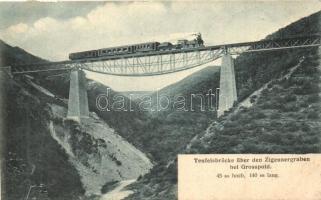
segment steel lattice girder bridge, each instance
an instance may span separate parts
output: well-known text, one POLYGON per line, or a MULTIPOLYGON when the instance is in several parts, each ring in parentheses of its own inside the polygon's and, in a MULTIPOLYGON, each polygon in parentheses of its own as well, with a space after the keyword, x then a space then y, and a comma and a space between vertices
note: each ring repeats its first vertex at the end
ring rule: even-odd
POLYGON ((56 71, 77 69, 81 69, 106 74, 122 76, 148 76, 165 74, 185 70, 209 63, 221 57, 222 55, 227 54, 234 55, 246 52, 251 52, 298 48, 321 46, 321 36, 317 35, 312 36, 281 39, 275 40, 264 40, 252 42, 239 43, 211 46, 189 49, 181 49, 166 51, 157 51, 141 53, 122 55, 76 60, 70 60, 66 61, 28 64, 11 66, 11 70, 12 74, 38 73, 44 71, 56 71))

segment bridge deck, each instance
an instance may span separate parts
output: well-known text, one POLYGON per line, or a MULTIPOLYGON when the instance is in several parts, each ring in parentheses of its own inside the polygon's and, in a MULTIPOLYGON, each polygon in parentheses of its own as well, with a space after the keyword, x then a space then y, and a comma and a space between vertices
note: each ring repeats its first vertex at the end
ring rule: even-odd
POLYGON ((174 72, 191 68, 219 58, 222 55, 216 55, 225 53, 234 54, 238 54, 246 52, 266 51, 284 49, 310 47, 321 45, 321 39, 320 35, 315 35, 311 36, 287 38, 274 40, 265 40, 250 42, 237 43, 208 46, 196 48, 170 50, 166 51, 156 51, 112 56, 91 58, 89 59, 69 60, 54 62, 38 63, 34 63, 12 66, 12 72, 16 74, 23 73, 35 73, 43 71, 60 70, 69 70, 76 67, 101 73, 117 75, 128 75, 126 76, 134 75, 155 75, 174 72), (195 51, 200 58, 203 54, 204 61, 194 62, 187 66, 188 62, 188 58, 182 57, 181 60, 177 60, 178 54, 187 56, 194 55, 193 59, 197 59, 197 56, 194 56, 195 51), (161 59, 151 62, 140 60, 140 58, 147 58, 152 58, 157 57, 161 59), (93 64, 98 62, 103 63, 104 69, 93 64), (187 67, 175 65, 178 62, 185 63, 187 67), (159 69, 153 71, 150 67, 159 65, 159 69), (143 69, 139 72, 134 70, 135 67, 143 69), (124 60, 127 62, 121 62, 117 64, 117 60, 124 60), (167 69, 163 67, 164 63, 169 65, 167 69), (170 56, 167 60, 162 59, 169 56, 170 56), (125 69, 131 67, 132 71, 125 69), (121 65, 125 66, 125 68, 121 69, 121 65), (204 52, 209 52, 206 54, 202 53, 204 52), (129 61, 132 62, 130 65, 129 61))

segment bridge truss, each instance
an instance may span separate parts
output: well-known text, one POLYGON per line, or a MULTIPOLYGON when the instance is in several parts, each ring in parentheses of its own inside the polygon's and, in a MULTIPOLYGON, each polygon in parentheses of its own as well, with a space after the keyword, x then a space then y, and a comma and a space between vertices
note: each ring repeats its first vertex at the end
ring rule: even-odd
POLYGON ((90 71, 97 72, 107 74, 123 76, 148 76, 166 74, 184 70, 196 67, 201 65, 206 64, 221 57, 223 49, 218 49, 211 51, 196 51, 175 53, 167 54, 163 54, 153 55, 141 57, 133 57, 111 60, 105 60, 101 62, 88 62, 82 64, 81 68, 90 71))
POLYGON ((121 76, 150 76, 171 73, 192 68, 209 63, 221 57, 225 54, 235 55, 247 52, 252 52, 276 50, 321 46, 321 38, 318 34, 317 36, 313 36, 289 38, 274 40, 265 40, 250 42, 218 45, 189 49, 179 49, 167 51, 159 51, 131 54, 94 58, 90 59, 72 60, 57 62, 37 63, 11 66, 11 70, 12 74, 17 74, 36 73, 48 71, 62 71, 76 69, 82 69, 99 73, 121 76))
MULTIPOLYGON (((231 108, 237 99, 233 59, 231 55, 234 55, 246 52, 252 52, 287 49, 314 47, 321 46, 321 40, 320 36, 308 36, 310 37, 291 38, 275 40, 265 40, 253 42, 230 44, 211 46, 189 49, 179 49, 167 51, 159 51, 122 55, 95 58, 78 60, 72 60, 57 62, 36 63, 12 66, 9 67, 11 74, 22 74, 46 72, 61 71, 71 71, 70 76, 70 86, 67 118, 80 121, 84 118, 88 118, 89 114, 85 75, 84 70, 107 74, 122 76, 150 76, 171 73, 196 67, 214 61, 222 56, 222 62, 220 80, 220 87, 218 116, 231 108)), ((8 66, 1 69, 8 70, 8 66)))

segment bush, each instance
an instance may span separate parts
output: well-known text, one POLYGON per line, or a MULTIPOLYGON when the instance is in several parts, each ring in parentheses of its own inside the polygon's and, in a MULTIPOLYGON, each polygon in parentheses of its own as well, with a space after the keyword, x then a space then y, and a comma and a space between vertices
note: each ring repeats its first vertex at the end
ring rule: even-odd
POLYGON ((307 102, 310 103, 315 103, 320 101, 320 97, 319 94, 315 93, 317 94, 313 94, 308 97, 307 102))
POLYGON ((106 184, 102 186, 101 191, 102 194, 107 193, 107 192, 112 190, 116 188, 118 186, 119 182, 120 181, 110 181, 112 182, 107 182, 106 184))
POLYGON ((302 123, 300 126, 302 131, 306 133, 310 131, 311 129, 309 125, 305 123, 302 123))
POLYGON ((270 126, 271 127, 273 127, 275 129, 281 128, 282 124, 281 122, 277 121, 271 121, 270 126))
POLYGON ((236 115, 232 115, 230 118, 231 121, 236 121, 239 117, 236 115))
POLYGON ((266 118, 266 116, 263 112, 257 111, 259 112, 255 113, 254 117, 257 119, 261 119, 266 118))
POLYGON ((241 113, 243 114, 238 116, 238 120, 240 124, 244 125, 248 123, 251 123, 252 119, 252 116, 251 116, 246 113, 241 113))
POLYGON ((245 113, 248 112, 248 108, 243 106, 242 105, 239 109, 241 113, 245 113))
POLYGON ((304 73, 307 75, 312 75, 318 72, 317 66, 319 65, 314 63, 313 64, 311 63, 313 66, 308 67, 304 68, 304 73))
POLYGON ((283 110, 284 108, 284 104, 282 103, 277 102, 273 100, 274 101, 267 101, 261 104, 260 107, 263 109, 272 109, 283 110))
POLYGON ((281 118, 281 114, 279 112, 275 112, 271 114, 270 117, 272 119, 280 119, 281 118))
POLYGON ((284 112, 295 112, 299 110, 299 107, 295 106, 297 105, 293 103, 289 104, 285 104, 282 108, 281 110, 284 112))
POLYGON ((292 84, 291 83, 289 80, 284 80, 286 81, 282 81, 280 85, 285 89, 289 88, 289 86, 290 88, 292 84))
POLYGON ((308 119, 318 119, 319 117, 319 113, 315 111, 311 111, 307 116, 308 119))
POLYGON ((273 86, 272 82, 268 84, 267 87, 267 88, 271 89, 273 86))
POLYGON ((283 126, 282 129, 283 131, 287 131, 294 132, 300 129, 300 126, 294 121, 288 121, 290 122, 286 122, 283 126))
POLYGON ((287 102, 296 101, 297 99, 297 97, 293 94, 289 94, 291 95, 286 95, 284 98, 285 101, 287 102))
POLYGON ((280 87, 276 85, 272 88, 271 92, 273 92, 275 94, 280 94, 278 93, 283 92, 283 89, 280 87))
POLYGON ((311 94, 318 93, 320 90, 319 86, 313 83, 309 82, 305 82, 302 87, 299 87, 294 89, 294 93, 298 95, 302 95, 311 94))
POLYGON ((309 105, 305 100, 304 102, 302 102, 298 105, 303 108, 307 108, 309 105))
POLYGON ((269 90, 267 89, 263 89, 261 93, 262 96, 265 96, 269 94, 269 90))
POLYGON ((253 103, 256 101, 257 97, 257 95, 254 95, 250 97, 250 102, 253 103))
POLYGON ((279 132, 271 131, 273 132, 268 132, 264 133, 259 137, 261 137, 263 141, 270 143, 277 144, 279 144, 281 140, 281 134, 277 133, 279 132))

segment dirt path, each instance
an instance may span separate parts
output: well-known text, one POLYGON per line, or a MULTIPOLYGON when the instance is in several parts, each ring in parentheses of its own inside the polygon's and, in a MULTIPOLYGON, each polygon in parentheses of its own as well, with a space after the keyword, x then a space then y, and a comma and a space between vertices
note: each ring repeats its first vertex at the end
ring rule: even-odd
POLYGON ((135 179, 131 179, 133 180, 129 180, 121 181, 117 187, 111 191, 103 195, 102 196, 100 200, 121 200, 133 193, 133 191, 129 190, 123 190, 126 186, 136 181, 135 179))

